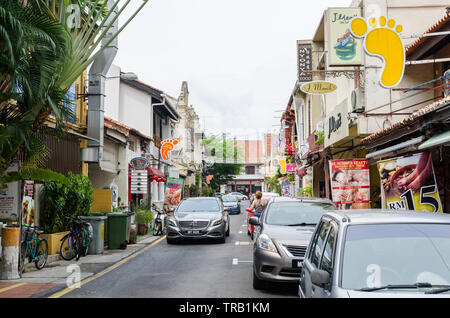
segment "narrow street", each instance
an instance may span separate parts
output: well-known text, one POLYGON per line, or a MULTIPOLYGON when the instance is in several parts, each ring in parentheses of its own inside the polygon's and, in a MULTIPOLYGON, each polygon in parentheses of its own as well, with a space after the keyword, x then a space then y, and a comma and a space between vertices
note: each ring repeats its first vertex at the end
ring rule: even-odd
POLYGON ((205 242, 188 242, 175 245, 168 245, 164 240, 138 256, 125 263, 116 269, 86 284, 64 296, 70 298, 120 297, 167 298, 236 298, 297 297, 297 286, 287 285, 270 285, 268 290, 255 291, 252 286, 252 242, 246 231, 246 209, 249 201, 243 201, 241 208, 241 214, 230 216, 231 224, 230 234, 225 244, 221 244, 209 241, 205 242))

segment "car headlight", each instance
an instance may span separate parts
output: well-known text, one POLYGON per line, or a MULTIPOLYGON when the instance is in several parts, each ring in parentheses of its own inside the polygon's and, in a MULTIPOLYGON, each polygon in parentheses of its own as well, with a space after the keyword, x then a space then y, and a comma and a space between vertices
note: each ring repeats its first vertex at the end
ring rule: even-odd
POLYGON ((215 220, 212 225, 213 226, 217 226, 222 224, 222 219, 218 219, 220 220, 215 220))
POLYGON ((257 242, 257 246, 262 249, 276 253, 277 253, 277 251, 276 247, 270 238, 265 234, 261 234, 258 238, 257 242))
POLYGON ((172 226, 177 227, 176 221, 172 219, 169 219, 168 222, 168 224, 172 226))

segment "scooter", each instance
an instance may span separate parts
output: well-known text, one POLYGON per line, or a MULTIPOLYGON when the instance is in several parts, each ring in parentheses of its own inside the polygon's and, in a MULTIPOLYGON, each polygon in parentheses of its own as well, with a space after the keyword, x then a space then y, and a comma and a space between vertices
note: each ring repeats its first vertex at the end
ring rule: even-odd
POLYGON ((157 206, 153 204, 152 206, 153 210, 157 212, 157 214, 154 220, 153 229, 153 235, 162 235, 165 231, 165 220, 166 216, 157 206))

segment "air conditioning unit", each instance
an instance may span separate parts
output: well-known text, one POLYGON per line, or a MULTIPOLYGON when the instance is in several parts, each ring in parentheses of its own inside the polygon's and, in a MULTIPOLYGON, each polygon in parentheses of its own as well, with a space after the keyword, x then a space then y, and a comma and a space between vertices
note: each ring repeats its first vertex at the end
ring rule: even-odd
POLYGON ((446 97, 450 95, 450 69, 448 69, 444 74, 445 77, 443 81, 444 81, 445 86, 443 86, 448 88, 444 89, 444 97, 446 97))
POLYGON ((365 111, 364 98, 364 94, 363 90, 359 87, 352 91, 351 98, 352 112, 355 113, 361 113, 365 111))

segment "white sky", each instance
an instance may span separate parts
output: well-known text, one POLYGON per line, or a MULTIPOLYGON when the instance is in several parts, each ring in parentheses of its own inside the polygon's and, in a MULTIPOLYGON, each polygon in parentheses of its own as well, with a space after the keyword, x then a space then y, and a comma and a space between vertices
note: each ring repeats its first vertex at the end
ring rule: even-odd
MULTIPOLYGON (((324 10, 328 7, 349 7, 351 0, 189 0, 151 0, 119 36, 119 51, 114 63, 120 66, 124 72, 135 72, 141 80, 177 98, 180 92, 182 80, 188 82, 190 94, 188 102, 194 106, 202 121, 202 126, 205 130, 230 131, 240 137, 250 134, 246 129, 256 129, 260 131, 272 130, 278 125, 281 112, 273 111, 285 109, 296 80, 297 65, 296 56, 296 40, 312 39, 324 10)), ((132 9, 138 7, 142 0, 133 0, 119 22, 124 22, 132 9)))

